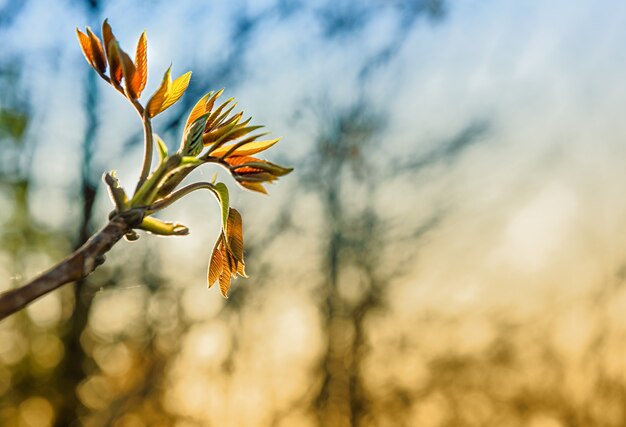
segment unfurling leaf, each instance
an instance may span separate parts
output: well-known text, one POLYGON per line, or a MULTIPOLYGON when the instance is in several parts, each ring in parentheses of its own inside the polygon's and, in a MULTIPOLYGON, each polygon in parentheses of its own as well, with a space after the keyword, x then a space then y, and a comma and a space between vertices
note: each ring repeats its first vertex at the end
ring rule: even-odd
POLYGON ((136 50, 135 61, 134 63, 136 71, 132 85, 138 98, 144 89, 147 81, 147 40, 145 30, 139 38, 136 50))
POLYGON ((225 135, 235 130, 238 124, 235 120, 227 125, 222 125, 216 128, 212 129, 208 131, 203 134, 203 143, 206 147, 212 144, 217 144, 210 148, 213 150, 218 148, 217 142, 225 135))
POLYGON ((189 234, 189 229, 185 226, 181 224, 169 222, 162 221, 153 217, 145 217, 142 221, 138 228, 149 232, 153 234, 168 236, 175 235, 185 235, 189 234))
POLYGON ((160 137, 161 136, 154 134, 154 139, 156 143, 161 163, 166 159, 168 155, 168 151, 167 147, 165 143, 160 137))
POLYGON ((236 106, 238 102, 235 102, 229 107, 225 110, 224 109, 228 104, 234 101, 234 98, 229 98, 212 113, 207 123, 207 132, 212 128, 222 127, 226 126, 234 121, 238 121, 241 117, 243 113, 236 114, 231 120, 224 122, 225 119, 236 106))
POLYGON ((243 256, 244 248, 242 226, 242 219, 240 213, 236 209, 230 208, 228 216, 227 235, 228 245, 230 250, 234 257, 238 262, 243 264, 244 260, 243 256))
POLYGON ((110 173, 105 173, 104 180, 108 187, 110 197, 119 212, 121 212, 127 209, 129 205, 129 200, 123 188, 120 186, 119 181, 115 175, 115 171, 111 171, 110 173))

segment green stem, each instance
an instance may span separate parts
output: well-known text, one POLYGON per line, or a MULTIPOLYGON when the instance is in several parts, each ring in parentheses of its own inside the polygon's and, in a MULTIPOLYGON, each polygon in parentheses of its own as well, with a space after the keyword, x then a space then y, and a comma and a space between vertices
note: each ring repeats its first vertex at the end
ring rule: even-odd
POLYGON ((152 162, 153 152, 153 145, 154 147, 152 127, 150 118, 144 115, 142 118, 144 130, 145 142, 145 146, 143 164, 140 176, 137 185, 135 192, 137 193, 147 179, 150 172, 152 162))
POLYGON ((169 206, 176 201, 188 194, 194 191, 201 189, 206 189, 210 190, 214 192, 214 185, 208 182, 197 182, 184 187, 178 190, 159 200, 148 207, 147 214, 151 214, 155 212, 165 208, 169 206))
POLYGON ((144 180, 140 187, 136 191, 130 203, 131 206, 144 206, 152 202, 157 193, 160 183, 168 174, 176 169, 180 164, 182 159, 179 154, 174 154, 159 166, 149 178, 144 180))

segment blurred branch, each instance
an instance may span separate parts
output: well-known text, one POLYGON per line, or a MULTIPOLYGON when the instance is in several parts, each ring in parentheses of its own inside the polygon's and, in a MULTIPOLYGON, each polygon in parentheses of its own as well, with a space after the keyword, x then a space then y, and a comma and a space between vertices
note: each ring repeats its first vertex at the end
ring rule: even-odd
POLYGON ((35 300, 67 283, 76 281, 86 277, 105 261, 105 255, 131 228, 126 219, 119 215, 113 217, 106 226, 93 236, 83 245, 73 253, 50 269, 20 288, 0 294, 0 320, 22 309, 35 300))

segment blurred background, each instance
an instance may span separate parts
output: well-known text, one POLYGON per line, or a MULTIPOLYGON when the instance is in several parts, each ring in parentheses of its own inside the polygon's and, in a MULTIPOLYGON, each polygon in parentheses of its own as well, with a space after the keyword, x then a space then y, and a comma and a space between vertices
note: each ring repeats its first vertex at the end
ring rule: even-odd
MULTIPOLYGON (((144 234, 136 243, 121 242, 109 253, 107 262, 84 282, 63 287, 0 323, 0 425, 27 427, 76 426, 276 426, 417 426, 626 426, 626 90, 626 4, 614 1, 376 0, 237 0, 231 1, 1 0, 0 15, 0 292, 16 287, 62 258, 105 223, 111 207, 100 177, 113 168, 127 188, 138 178, 143 147, 141 125, 129 104, 96 76, 81 55, 74 29, 90 25, 98 35, 106 17, 125 50, 131 53, 141 32, 147 29, 149 74, 146 100, 171 62, 174 76, 193 69, 190 87, 182 101, 155 120, 155 129, 174 149, 190 107, 203 93, 225 87, 225 97, 236 96, 240 108, 283 140, 265 157, 297 169, 269 189, 269 197, 241 190, 222 171, 219 178, 231 185, 232 205, 243 213, 249 279, 235 280, 228 301, 206 286, 206 265, 220 226, 218 207, 209 194, 197 193, 167 210, 163 216, 191 227, 191 236, 164 239, 144 234)), ((193 174, 191 180, 210 177, 215 171, 207 169, 193 174)))

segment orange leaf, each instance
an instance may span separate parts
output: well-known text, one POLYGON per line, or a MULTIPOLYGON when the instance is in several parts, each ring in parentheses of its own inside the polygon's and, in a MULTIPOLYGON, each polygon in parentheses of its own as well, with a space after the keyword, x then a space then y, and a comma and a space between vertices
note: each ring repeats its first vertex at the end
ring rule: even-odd
POLYGON ((88 36, 90 40, 90 45, 96 70, 103 74, 106 70, 107 65, 106 60, 102 46, 100 41, 98 37, 93 33, 88 26, 86 29, 88 36))
POLYGON ((222 254, 220 244, 222 240, 221 236, 215 247, 214 247, 209 266, 208 275, 207 273, 208 281, 208 286, 209 288, 217 281, 221 274, 223 269, 223 263, 222 254))
POLYGON ((240 213, 236 209, 230 208, 228 217, 227 228, 228 245, 233 256, 238 262, 243 263, 244 261, 243 256, 244 248, 242 228, 242 219, 240 213))
POLYGON ((123 76, 121 61, 119 54, 119 48, 115 37, 107 20, 105 19, 102 26, 102 33, 104 46, 107 60, 108 60, 110 71, 109 71, 111 80, 119 84, 123 76))
POLYGON ((221 293, 226 299, 228 296, 228 291, 230 287, 231 273, 230 260, 226 251, 222 251, 222 258, 227 260, 229 264, 228 267, 224 266, 221 273, 219 277, 219 284, 221 293))
POLYGON ((122 50, 118 44, 117 48, 121 61, 122 68, 126 93, 129 98, 136 99, 138 98, 135 86, 132 84, 135 78, 136 70, 135 66, 133 62, 127 53, 122 50))
POLYGON ((248 277, 245 271, 245 264, 243 263, 239 263, 237 267, 237 274, 245 278, 249 278, 248 277))
POLYGON ((145 87, 147 80, 147 43, 146 34, 147 33, 143 32, 140 37, 137 45, 134 66, 135 64, 136 71, 133 82, 133 88, 138 98, 141 94, 141 93, 145 87))
POLYGON ((114 38, 113 40, 111 40, 107 49, 107 57, 109 62, 110 68, 110 74, 111 80, 118 84, 119 84, 123 77, 123 73, 120 55, 120 49, 117 42, 114 38))
POLYGON ((108 23, 108 19, 105 19, 102 25, 102 33, 105 49, 107 49, 107 56, 108 54, 108 47, 112 41, 117 39, 113 36, 112 30, 110 24, 108 23))
POLYGON ((88 63, 95 69, 97 69, 95 63, 91 46, 91 41, 89 37, 77 28, 76 29, 77 36, 83 53, 88 63))
MULTIPOLYGON (((263 161, 257 158, 246 156, 232 156, 224 159, 228 164, 232 166, 236 166, 251 162, 256 162, 263 163, 263 161)), ((238 174, 255 173, 264 171, 259 168, 255 168, 246 166, 235 169, 238 174)), ((213 153, 210 154, 213 155, 213 153)))

